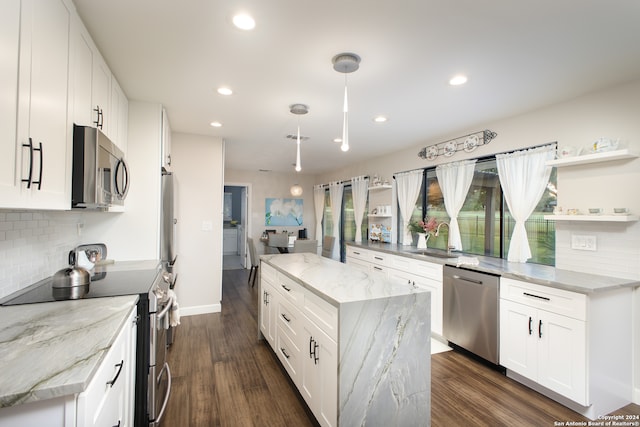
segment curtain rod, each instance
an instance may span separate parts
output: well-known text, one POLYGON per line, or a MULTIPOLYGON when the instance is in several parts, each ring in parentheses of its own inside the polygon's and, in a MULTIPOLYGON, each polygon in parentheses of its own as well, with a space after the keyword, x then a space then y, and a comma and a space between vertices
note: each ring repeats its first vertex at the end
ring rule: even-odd
MULTIPOLYGON (((351 179, 347 180, 339 181, 336 182, 339 184, 344 184, 351 183, 351 179)), ((331 185, 329 184, 316 184, 319 185, 322 187, 328 187, 331 185)), ((364 179, 368 179, 371 178, 367 175, 361 175, 364 179)))
MULTIPOLYGON (((483 160, 491 158, 495 158, 495 156, 504 154, 511 153, 518 151, 522 151, 540 148, 546 146, 555 144, 557 148, 557 141, 552 141, 554 142, 549 142, 528 147, 516 149, 514 149, 507 151, 500 152, 485 156, 477 158, 476 160, 483 160)), ((410 172, 420 170, 425 170, 430 168, 434 168, 439 165, 434 166, 418 168, 399 172, 397 172, 393 175, 393 179, 397 179, 396 178, 395 174, 410 172)), ((467 160, 472 160, 470 159, 464 159, 467 160)), ((450 163, 452 162, 447 162, 450 163)))

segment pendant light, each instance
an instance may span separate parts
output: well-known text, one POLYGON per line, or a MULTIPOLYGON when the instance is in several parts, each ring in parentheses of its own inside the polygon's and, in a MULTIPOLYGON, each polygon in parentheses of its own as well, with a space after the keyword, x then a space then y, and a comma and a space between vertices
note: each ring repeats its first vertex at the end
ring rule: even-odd
MULTIPOLYGON (((301 140, 300 133, 299 116, 298 118, 296 144, 297 148, 296 153, 296 163, 295 168, 296 172, 301 172, 300 147, 300 142, 301 140)), ((290 112, 298 116, 303 115, 308 113, 308 106, 303 104, 291 104, 290 107, 290 112)))
POLYGON ((333 67, 335 71, 345 74, 345 87, 344 92, 343 115, 343 126, 341 150, 345 152, 349 150, 348 131, 348 101, 347 78, 347 74, 358 70, 361 59, 359 56, 353 53, 342 53, 335 55, 332 59, 333 67))

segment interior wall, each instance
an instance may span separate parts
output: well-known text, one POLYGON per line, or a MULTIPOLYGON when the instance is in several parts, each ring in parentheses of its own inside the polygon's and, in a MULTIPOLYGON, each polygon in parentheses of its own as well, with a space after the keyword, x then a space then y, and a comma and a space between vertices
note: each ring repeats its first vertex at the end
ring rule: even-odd
POLYGON ((243 182, 251 184, 251 194, 249 194, 251 210, 248 215, 250 237, 254 239, 258 255, 265 253, 265 248, 259 239, 265 229, 274 229, 278 232, 284 231, 293 232, 303 228, 307 228, 307 235, 312 239, 315 235, 315 216, 313 194, 313 186, 316 180, 315 175, 306 175, 299 173, 281 173, 225 169, 225 181, 231 183, 243 182), (265 198, 291 198, 290 187, 297 183, 304 189, 301 197, 303 201, 303 224, 298 227, 278 227, 265 225, 265 198))
POLYGON ((178 220, 176 228, 177 239, 176 246, 178 257, 178 280, 175 290, 179 303, 182 316, 220 311, 222 295, 222 248, 224 165, 224 142, 219 138, 177 133, 172 133, 172 168, 177 186, 177 197, 176 216, 178 220))

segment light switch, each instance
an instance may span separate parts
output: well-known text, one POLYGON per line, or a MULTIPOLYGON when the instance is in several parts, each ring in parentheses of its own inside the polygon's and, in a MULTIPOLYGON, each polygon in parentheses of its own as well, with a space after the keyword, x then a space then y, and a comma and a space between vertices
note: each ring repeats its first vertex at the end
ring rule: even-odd
POLYGON ((590 251, 597 251, 596 240, 596 236, 590 235, 571 235, 571 249, 590 251))
POLYGON ((202 231, 211 231, 213 230, 213 226, 212 221, 209 221, 206 220, 202 221, 202 231))

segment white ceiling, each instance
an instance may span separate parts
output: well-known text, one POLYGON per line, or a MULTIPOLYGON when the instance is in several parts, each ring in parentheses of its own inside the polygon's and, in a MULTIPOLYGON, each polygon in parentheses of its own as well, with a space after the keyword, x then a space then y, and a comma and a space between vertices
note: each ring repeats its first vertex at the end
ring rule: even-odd
POLYGON ((300 117, 301 133, 310 138, 302 143, 302 173, 315 174, 335 169, 351 163, 428 141, 439 142, 438 137, 465 128, 481 130, 488 121, 519 114, 618 83, 640 78, 640 1, 634 0, 297 0, 74 0, 78 11, 129 99, 159 102, 166 106, 173 131, 222 137, 226 142, 226 167, 236 169, 294 171, 295 141, 285 137, 296 132, 298 118, 289 112, 289 104, 302 103, 309 105, 309 114, 300 117), (363 58, 358 71, 348 75, 351 150, 344 154, 332 139, 341 136, 344 75, 333 70, 331 58, 340 52, 354 52, 363 58), (241 9, 248 12, 256 19, 256 28, 248 33, 231 25, 231 16, 241 9), (458 73, 468 74, 469 82, 461 87, 448 86, 449 78, 458 73), (216 88, 225 84, 235 90, 231 98, 216 94, 216 88), (371 120, 378 114, 387 115, 388 123, 378 124, 371 120), (212 129, 209 123, 217 119, 224 126, 212 129))

